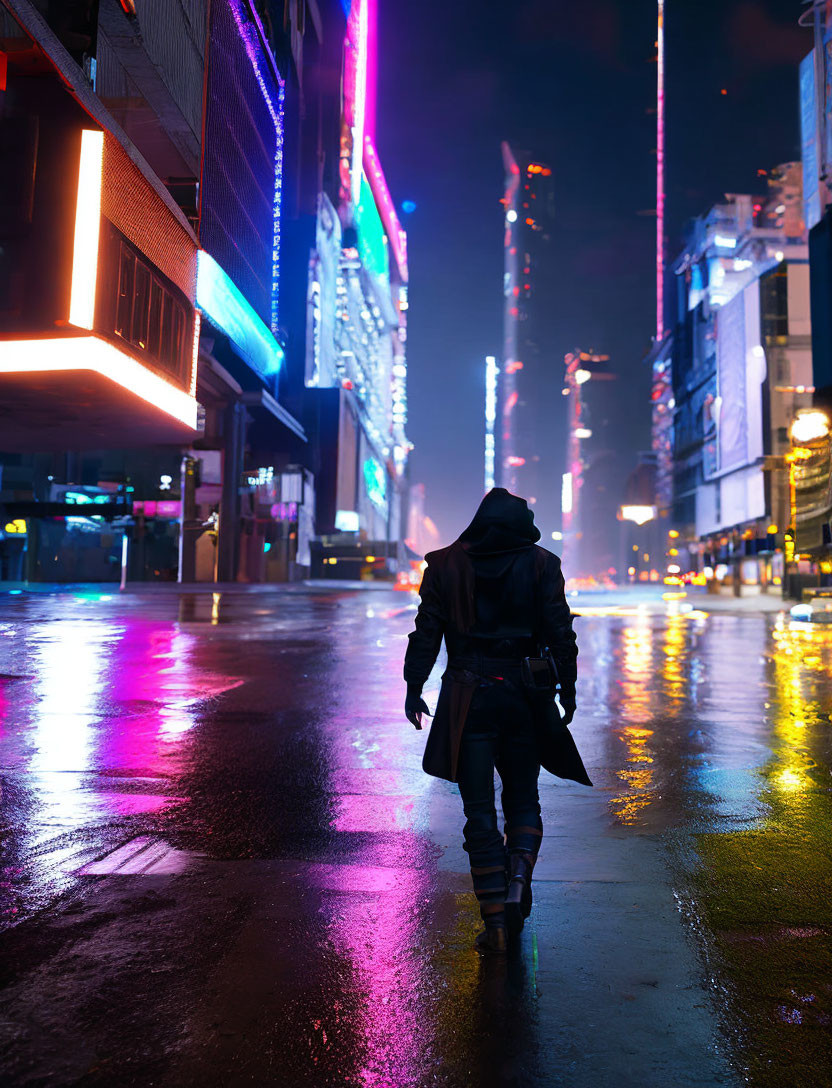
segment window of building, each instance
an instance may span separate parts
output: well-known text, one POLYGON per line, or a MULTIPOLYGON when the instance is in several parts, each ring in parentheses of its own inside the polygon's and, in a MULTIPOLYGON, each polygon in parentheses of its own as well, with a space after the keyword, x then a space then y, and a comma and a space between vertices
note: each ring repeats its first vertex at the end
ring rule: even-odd
POLYGON ((115 333, 127 340, 131 339, 131 330, 134 288, 135 268, 135 260, 131 250, 126 247, 122 246, 121 257, 119 268, 119 292, 115 333))
POLYGON ((176 297, 167 282, 125 242, 119 238, 118 263, 118 294, 113 331, 177 381, 184 382, 189 363, 189 353, 186 341, 190 323, 186 309, 176 297))
POLYGON ((787 267, 786 263, 782 263, 761 278, 761 321, 763 336, 769 342, 777 338, 784 338, 788 336, 788 290, 787 267))

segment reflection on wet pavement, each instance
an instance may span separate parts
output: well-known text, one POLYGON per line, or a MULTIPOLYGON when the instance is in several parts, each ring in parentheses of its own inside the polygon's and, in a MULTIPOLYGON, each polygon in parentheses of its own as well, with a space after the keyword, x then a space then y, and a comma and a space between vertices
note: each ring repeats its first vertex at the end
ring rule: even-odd
MULTIPOLYGON (((0 959, 0 1059, 8 1084, 261 1084, 357 1086, 640 1085, 822 1085, 832 1008, 829 747, 832 633, 760 614, 712 615, 668 604, 581 608, 579 710, 574 730, 597 788, 591 791, 544 777, 541 792, 546 838, 537 873, 536 905, 516 956, 483 963, 470 946, 478 924, 461 845, 461 812, 455 788, 420 772, 423 738, 402 719, 400 666, 414 603, 398 593, 307 591, 24 595, 0 598, 0 733, 5 838, 2 885, 5 950, 0 959)), ((427 689, 435 700, 438 670, 427 689)))

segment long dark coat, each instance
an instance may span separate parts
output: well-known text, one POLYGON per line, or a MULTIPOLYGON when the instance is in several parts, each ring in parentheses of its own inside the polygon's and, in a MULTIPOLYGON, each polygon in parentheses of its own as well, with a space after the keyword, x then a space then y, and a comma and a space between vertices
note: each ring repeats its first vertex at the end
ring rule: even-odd
MULTIPOLYGON (((490 509, 500 514, 499 532, 494 531, 494 515, 483 527, 482 507, 468 531, 450 546, 429 554, 420 591, 421 601, 406 655, 404 674, 410 690, 421 690, 436 660, 444 637, 449 659, 424 754, 423 768, 430 775, 456 782, 461 735, 480 676, 463 665, 480 651, 499 657, 499 646, 524 640, 549 647, 558 665, 564 702, 574 702, 577 648, 558 557, 533 543, 539 537, 525 502, 497 488, 486 496, 483 506, 500 491, 499 502, 492 500, 490 509)), ((541 766, 557 776, 592 785, 570 732, 561 722, 554 700, 532 696, 541 766)))

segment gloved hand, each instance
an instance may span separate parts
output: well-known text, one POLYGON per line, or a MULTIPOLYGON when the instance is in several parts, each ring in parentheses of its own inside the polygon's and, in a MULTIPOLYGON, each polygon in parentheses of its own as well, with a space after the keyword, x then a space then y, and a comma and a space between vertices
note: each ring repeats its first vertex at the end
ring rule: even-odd
POLYGON ((561 719, 562 724, 568 726, 573 720, 576 710, 576 701, 574 695, 565 695, 561 694, 560 699, 560 703, 563 710, 563 715, 561 719))
POLYGON ((422 729, 422 714, 430 716, 430 712, 428 707, 421 695, 421 690, 414 687, 409 687, 405 701, 405 714, 407 718, 415 727, 418 731, 422 729))

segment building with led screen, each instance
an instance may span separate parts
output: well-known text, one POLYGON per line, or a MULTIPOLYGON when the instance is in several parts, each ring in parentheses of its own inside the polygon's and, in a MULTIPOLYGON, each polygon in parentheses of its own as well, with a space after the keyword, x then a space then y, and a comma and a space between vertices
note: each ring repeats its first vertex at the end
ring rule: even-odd
POLYGON ((315 240, 309 263, 306 354, 307 428, 318 455, 315 464, 320 573, 337 577, 357 575, 371 544, 372 567, 393 570, 403 557, 403 539, 407 529, 405 470, 410 447, 406 435, 406 372, 407 262, 406 239, 385 179, 372 130, 376 33, 375 5, 369 0, 354 0, 348 16, 344 50, 341 156, 337 191, 320 193, 315 240))
POLYGON ((731 195, 692 224, 684 251, 672 266, 677 288, 672 350, 673 404, 673 523, 692 547, 691 566, 703 566, 734 586, 747 585, 780 592, 784 575, 783 542, 791 520, 790 487, 785 457, 789 450, 789 425, 799 411, 811 403, 812 372, 808 253, 803 218, 800 163, 789 163, 770 171, 765 195, 731 195))
POLYGON ((299 466, 307 440, 302 425, 281 400, 286 354, 278 335, 281 310, 279 299, 284 158, 285 77, 277 67, 273 45, 255 7, 244 0, 219 0, 209 6, 209 58, 205 98, 205 141, 200 198, 197 304, 203 320, 200 356, 206 427, 193 459, 206 467, 213 461, 208 451, 218 451, 223 464, 218 494, 216 485, 194 488, 188 520, 194 531, 185 534, 187 560, 195 577, 204 578, 206 564, 217 580, 283 580, 309 564, 306 525, 311 521, 315 487, 299 466), (213 518, 216 523, 215 548, 200 528, 213 518), (304 481, 300 498, 295 497, 297 479, 304 481))
POLYGON ((185 581, 272 581, 303 577, 311 569, 313 539, 342 533, 362 553, 379 553, 378 573, 391 573, 402 553, 406 459, 406 243, 374 144, 375 0, 286 6, 248 0, 80 5, 70 26, 56 5, 0 0, 1 135, 4 158, 0 256, 0 522, 0 577, 56 580, 173 579, 185 581))
POLYGON ((553 351, 556 340, 550 279, 552 255, 550 234, 554 216, 553 176, 551 168, 504 143, 502 149, 506 180, 504 196, 504 282, 503 356, 500 368, 496 434, 496 483, 528 499, 545 540, 561 526, 559 484, 564 464, 564 406, 560 403, 561 361, 553 351))

